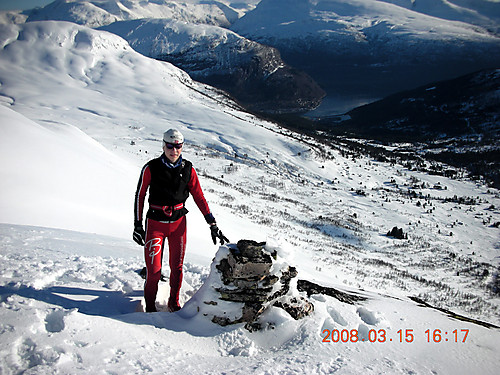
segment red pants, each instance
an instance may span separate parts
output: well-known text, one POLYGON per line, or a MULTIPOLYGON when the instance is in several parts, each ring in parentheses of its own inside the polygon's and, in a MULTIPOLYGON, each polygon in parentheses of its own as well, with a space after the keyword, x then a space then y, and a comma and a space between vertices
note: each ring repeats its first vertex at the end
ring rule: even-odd
POLYGON ((144 294, 146 305, 146 311, 156 311, 155 302, 158 289, 158 284, 160 280, 165 239, 168 239, 170 275, 170 295, 168 305, 171 308, 179 305, 179 296, 183 274, 183 262, 185 253, 186 241, 186 218, 184 215, 182 218, 173 223, 164 223, 148 219, 146 221, 146 232, 145 257, 147 272, 146 280, 144 290, 144 294))

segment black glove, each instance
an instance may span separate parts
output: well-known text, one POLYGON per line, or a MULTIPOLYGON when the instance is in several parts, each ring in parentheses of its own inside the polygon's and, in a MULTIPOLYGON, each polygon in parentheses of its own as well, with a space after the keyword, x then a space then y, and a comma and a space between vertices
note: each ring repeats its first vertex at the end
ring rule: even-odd
POLYGON ((141 227, 143 226, 135 226, 134 229, 133 236, 133 240, 138 244, 142 246, 146 245, 145 244, 145 233, 143 228, 141 227))
POLYGON ((229 241, 223 234, 217 226, 216 224, 212 224, 210 227, 211 232, 211 236, 214 244, 218 243, 217 242, 217 237, 220 241, 222 246, 225 242, 228 243, 229 241))

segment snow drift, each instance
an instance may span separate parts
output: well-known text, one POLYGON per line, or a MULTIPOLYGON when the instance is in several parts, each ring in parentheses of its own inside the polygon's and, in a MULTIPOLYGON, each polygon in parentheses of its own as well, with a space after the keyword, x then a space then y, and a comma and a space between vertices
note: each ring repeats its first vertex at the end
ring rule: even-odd
POLYGON ((132 165, 119 158, 80 130, 68 124, 62 124, 41 126, 2 105, 0 109, 2 136, 0 143, 0 159, 2 163, 2 179, 0 183, 1 196, 0 205, 0 222, 18 223, 20 224, 28 222, 34 225, 102 233, 118 236, 129 235, 131 209, 122 203, 129 201, 134 192, 135 170, 132 165))

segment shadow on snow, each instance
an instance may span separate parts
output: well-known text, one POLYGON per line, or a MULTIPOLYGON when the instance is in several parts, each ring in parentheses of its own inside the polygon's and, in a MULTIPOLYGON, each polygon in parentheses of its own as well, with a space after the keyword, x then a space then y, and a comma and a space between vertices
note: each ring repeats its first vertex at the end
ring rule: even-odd
POLYGON ((42 289, 36 289, 32 287, 24 286, 19 287, 13 283, 0 287, 0 301, 5 302, 9 296, 15 295, 36 300, 58 306, 69 311, 75 309, 81 314, 111 318, 129 324, 148 325, 178 332, 184 332, 196 336, 210 337, 239 328, 240 324, 228 327, 220 327, 204 317, 198 316, 197 311, 193 310, 193 306, 188 303, 180 311, 173 313, 167 312, 145 313, 136 311, 143 294, 142 290, 125 293, 118 291, 88 289, 73 287, 54 286, 42 289))

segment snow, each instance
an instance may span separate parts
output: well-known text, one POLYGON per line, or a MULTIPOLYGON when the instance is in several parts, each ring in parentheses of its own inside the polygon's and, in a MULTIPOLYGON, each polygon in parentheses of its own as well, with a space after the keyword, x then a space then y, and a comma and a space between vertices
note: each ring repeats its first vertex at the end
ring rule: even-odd
MULTIPOLYGON (((499 246, 500 198, 498 191, 466 179, 454 180, 413 171, 350 153, 344 146, 317 142, 246 114, 214 89, 197 83, 171 65, 142 56, 116 35, 67 22, 48 21, 0 26, 0 126, 2 130, 0 181, 0 373, 5 374, 31 373, 44 374, 124 373, 249 374, 339 373, 494 374, 498 371, 500 330, 451 317, 438 310, 421 306, 409 298, 416 295, 430 304, 470 318, 500 326, 498 288, 499 246), (296 321, 278 308, 269 309, 262 318, 267 330, 251 333, 239 325, 219 328, 195 308, 214 280, 212 258, 221 256, 227 248, 212 245, 208 228, 192 200, 188 200, 188 241, 180 312, 141 313, 143 280, 136 274, 143 266, 142 249, 131 240, 133 196, 142 164, 160 153, 162 132, 171 127, 179 128, 186 138, 185 157, 195 163, 206 197, 222 231, 233 243, 243 238, 266 242, 280 251, 282 261, 297 267, 300 278, 368 298, 352 305, 324 295, 312 295, 315 311, 311 317, 296 321), (410 240, 396 240, 385 235, 394 226, 403 227, 410 240), (452 197, 474 197, 476 204, 464 204, 452 197), (418 198, 410 198, 409 191, 423 194, 418 198), (350 340, 338 340, 337 331, 350 340)), ((161 283, 157 302, 164 306, 169 283, 161 283)))
MULTIPOLYGON (((481 29, 482 21, 489 25, 494 24, 499 11, 492 12, 493 20, 488 19, 484 21, 482 16, 460 18, 452 15, 464 13, 455 9, 448 1, 442 6, 446 11, 439 11, 430 5, 421 6, 419 0, 416 7, 406 6, 403 1, 349 0, 327 0, 323 1, 303 0, 294 0, 292 4, 287 0, 263 0, 255 9, 236 21, 231 28, 241 35, 256 41, 300 39, 310 36, 322 38, 332 38, 332 33, 337 39, 352 38, 361 43, 366 43, 367 39, 375 42, 379 38, 386 38, 394 43, 399 39, 439 41, 444 39, 451 42, 457 39, 463 41, 473 41, 493 44, 498 42, 498 38, 481 29)), ((475 14, 473 10, 469 10, 467 14, 475 14)))
POLYGON ((500 19, 500 2, 493 0, 417 0, 382 0, 417 12, 449 20, 459 21, 469 23, 498 31, 498 22, 500 19))
POLYGON ((159 0, 152 1, 132 0, 123 1, 115 0, 104 1, 100 0, 57 0, 42 8, 32 11, 28 19, 30 21, 37 21, 50 19, 55 20, 65 20, 92 27, 98 27, 118 21, 131 20, 147 18, 163 18, 198 24, 198 23, 223 26, 228 26, 247 12, 253 9, 260 0, 253 0, 242 2, 234 2, 227 0, 214 1, 198 0, 187 0, 181 1, 159 0))
POLYGON ((2 136, 0 143, 3 177, 0 185, 2 193, 2 221, 7 220, 12 223, 25 223, 27 216, 30 223, 43 226, 67 228, 77 228, 90 232, 101 232, 124 236, 128 234, 127 227, 131 211, 121 204, 134 193, 133 186, 136 179, 132 165, 122 160, 77 128, 67 124, 60 124, 48 128, 38 125, 5 106, 1 106, 0 111, 2 118, 2 136))
POLYGON ((113 24, 103 29, 114 33, 128 39, 134 49, 144 55, 150 54, 156 56, 160 56, 170 54, 181 54, 196 45, 200 40, 207 39, 210 44, 216 45, 228 39, 244 39, 226 29, 217 26, 189 24, 177 21, 167 20, 149 19, 140 21, 118 22, 113 24))
MULTIPOLYGON (((141 296, 142 281, 134 271, 142 266, 136 246, 127 240, 45 228, 2 224, 0 228, 2 241, 2 277, 1 330, 2 374, 16 373, 26 370, 33 373, 159 373, 178 371, 186 373, 271 373, 357 373, 364 371, 375 373, 397 373, 408 371, 415 373, 470 373, 478 369, 484 374, 495 374, 497 363, 498 332, 472 324, 444 318, 439 312, 418 307, 408 301, 365 292, 370 299, 365 306, 345 305, 330 297, 314 296, 315 314, 310 318, 295 322, 278 309, 270 310, 263 319, 278 323, 274 330, 250 333, 240 327, 221 328, 211 323, 200 314, 194 314, 189 304, 176 314, 164 313, 146 314, 134 311, 141 296), (358 329, 360 341, 363 333, 375 329, 379 341, 385 331, 388 339, 384 342, 324 342, 326 330, 358 329), (448 342, 428 343, 425 331, 439 329, 448 333, 448 342), (414 342, 406 343, 406 334, 414 334, 414 342), (454 343, 454 329, 458 329, 458 342, 454 343), (23 242, 24 252, 19 253, 18 244, 23 242), (466 334, 464 330, 469 330, 466 342, 461 342, 466 334)), ((186 263, 186 282, 197 288, 206 274, 207 268, 186 263)), ((376 340, 374 331, 370 340, 376 340)), ((162 282, 160 288, 168 288, 162 282)))

